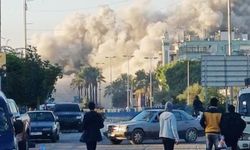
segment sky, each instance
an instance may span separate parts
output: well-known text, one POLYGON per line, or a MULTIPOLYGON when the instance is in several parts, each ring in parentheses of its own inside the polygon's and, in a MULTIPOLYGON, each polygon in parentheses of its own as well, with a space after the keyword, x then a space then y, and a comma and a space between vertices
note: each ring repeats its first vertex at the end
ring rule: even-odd
MULTIPOLYGON (((54 30, 55 26, 62 22, 64 18, 76 12, 87 13, 94 13, 100 6, 107 5, 111 8, 115 10, 125 6, 131 4, 133 0, 26 0, 28 10, 27 11, 27 36, 28 44, 31 44, 31 39, 34 34, 38 34, 46 32, 51 32, 54 30)), ((1 0, 2 6, 1 5, 2 12, 1 16, 2 26, 2 45, 6 45, 11 46, 16 48, 20 47, 24 47, 24 17, 23 13, 24 7, 24 0, 1 0)), ((165 0, 153 0, 152 6, 157 9, 163 9, 162 3, 166 4, 166 2, 171 4, 178 0, 169 1, 165 0)))

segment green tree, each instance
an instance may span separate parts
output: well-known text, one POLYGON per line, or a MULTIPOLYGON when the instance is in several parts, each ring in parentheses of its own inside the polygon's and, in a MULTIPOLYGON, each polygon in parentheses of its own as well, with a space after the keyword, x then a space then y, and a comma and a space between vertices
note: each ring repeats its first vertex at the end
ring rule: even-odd
POLYGON ((99 68, 88 66, 80 69, 80 71, 76 74, 74 79, 72 80, 71 84, 73 88, 78 88, 79 95, 80 97, 82 92, 81 91, 83 87, 84 89, 84 95, 86 99, 86 103, 88 103, 88 101, 92 101, 96 103, 97 105, 97 93, 98 83, 103 82, 105 82, 104 78, 99 68))
MULTIPOLYGON (((115 107, 122 108, 126 107, 127 103, 127 74, 121 74, 120 77, 119 77, 109 85, 106 87, 105 88, 105 96, 109 96, 108 95, 112 97, 112 105, 115 107)), ((132 76, 129 76, 130 81, 133 81, 132 80, 132 76)), ((129 82, 131 83, 133 82, 129 82)))
MULTIPOLYGON (((169 64, 167 64, 165 70, 166 84, 169 89, 168 93, 171 95, 168 97, 173 97, 174 99, 181 93, 186 89, 187 85, 187 61, 182 62, 178 61, 180 62, 176 62, 169 64)), ((195 83, 200 83, 201 79, 200 64, 200 62, 196 61, 190 61, 189 66, 190 70, 189 75, 190 79, 189 80, 191 85, 195 83)))
POLYGON ((48 61, 43 61, 37 53, 36 48, 32 47, 26 50, 26 58, 19 58, 16 54, 12 53, 7 53, 7 61, 6 65, 7 69, 6 72, 6 76, 3 80, 3 90, 7 96, 16 100, 18 104, 25 105, 33 106, 34 107, 39 104, 44 102, 45 100, 49 98, 55 89, 54 85, 56 84, 57 79, 62 77, 62 69, 57 64, 53 65, 48 61))
POLYGON ((193 103, 193 101, 196 95, 198 95, 201 99, 200 95, 202 95, 202 90, 203 90, 202 86, 201 86, 197 83, 194 84, 186 88, 184 92, 183 90, 183 93, 178 95, 177 98, 178 100, 184 103, 187 103, 187 96, 189 92, 189 100, 191 106, 193 103))
POLYGON ((81 99, 82 99, 83 95, 83 88, 85 83, 82 77, 81 76, 80 72, 77 72, 74 76, 74 77, 71 82, 70 86, 72 87, 70 88, 77 89, 78 94, 78 98, 81 99))

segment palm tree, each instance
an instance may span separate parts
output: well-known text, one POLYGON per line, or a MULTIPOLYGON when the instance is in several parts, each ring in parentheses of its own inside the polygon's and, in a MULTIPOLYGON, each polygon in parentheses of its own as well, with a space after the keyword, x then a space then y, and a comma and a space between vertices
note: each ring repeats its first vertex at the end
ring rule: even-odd
POLYGON ((104 78, 99 68, 88 66, 90 67, 86 67, 82 69, 82 78, 84 79, 85 83, 85 87, 87 90, 86 89, 87 96, 87 100, 93 101, 93 102, 97 103, 97 95, 98 81, 103 82, 105 82, 104 78))
POLYGON ((79 101, 81 99, 83 95, 82 96, 83 93, 82 92, 84 85, 84 81, 82 77, 81 79, 81 72, 79 72, 75 74, 73 79, 72 80, 71 84, 70 85, 73 89, 77 89, 79 101))
POLYGON ((135 79, 134 77, 135 89, 136 97, 138 97, 139 95, 143 98, 141 99, 146 99, 146 96, 149 96, 149 87, 150 83, 149 74, 146 73, 145 70, 139 70, 135 73, 136 75, 135 79))

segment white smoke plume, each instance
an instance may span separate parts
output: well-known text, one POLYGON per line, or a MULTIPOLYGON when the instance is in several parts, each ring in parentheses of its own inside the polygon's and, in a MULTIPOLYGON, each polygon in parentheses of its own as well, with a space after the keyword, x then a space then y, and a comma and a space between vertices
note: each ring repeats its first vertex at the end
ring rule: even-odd
MULTIPOLYGON (((69 74, 78 70, 80 66, 87 65, 96 66, 96 63, 106 63, 101 66, 107 81, 109 81, 109 76, 110 62, 104 57, 116 56, 116 58, 112 59, 113 79, 122 73, 127 73, 128 69, 128 60, 122 55, 133 56, 129 60, 131 74, 140 69, 149 70, 149 60, 145 60, 144 57, 149 56, 157 56, 159 59, 153 62, 154 66, 160 60, 159 52, 161 51, 161 39, 163 34, 167 31, 171 39, 175 39, 182 35, 184 31, 188 30, 196 33, 201 36, 205 35, 203 31, 212 32, 225 25, 227 18, 226 14, 227 10, 227 0, 182 0, 175 6, 166 6, 166 8, 172 7, 171 12, 170 10, 158 11, 151 9, 151 0, 138 0, 131 5, 119 10, 113 10, 108 6, 102 6, 97 13, 93 14, 75 13, 66 18, 62 23, 57 26, 53 34, 49 33, 34 36, 33 41, 42 57, 60 65, 64 66, 64 73, 69 74)), ((233 23, 246 32, 250 24, 249 13, 250 15, 250 2, 247 0, 235 1, 233 3, 233 23)))

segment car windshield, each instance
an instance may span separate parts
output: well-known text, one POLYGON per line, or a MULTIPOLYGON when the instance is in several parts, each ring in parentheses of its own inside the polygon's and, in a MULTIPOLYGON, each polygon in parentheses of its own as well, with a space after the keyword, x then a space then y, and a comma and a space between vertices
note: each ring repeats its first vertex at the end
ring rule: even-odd
POLYGON ((135 116, 132 120, 133 121, 147 121, 147 122, 151 120, 151 118, 155 115, 156 111, 142 111, 142 112, 135 116))
POLYGON ((8 130, 9 128, 9 127, 6 115, 3 110, 4 110, 1 106, 0 108, 0 132, 4 132, 8 130))
POLYGON ((78 105, 76 104, 57 104, 54 109, 54 112, 80 112, 80 109, 78 105))
POLYGON ((28 114, 31 120, 31 122, 46 121, 54 121, 54 117, 52 113, 50 112, 32 112, 28 113, 28 114))

